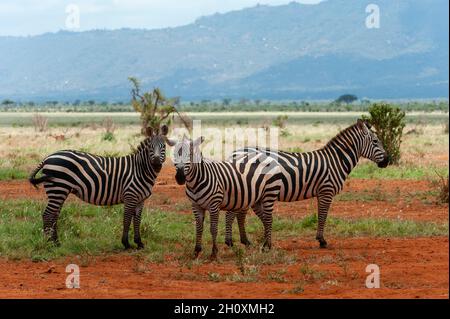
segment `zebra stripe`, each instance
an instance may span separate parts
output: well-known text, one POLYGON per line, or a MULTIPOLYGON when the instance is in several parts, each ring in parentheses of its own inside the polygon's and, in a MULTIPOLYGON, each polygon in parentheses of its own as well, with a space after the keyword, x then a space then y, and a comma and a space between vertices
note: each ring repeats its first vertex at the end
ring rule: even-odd
MULTIPOLYGON (((234 163, 204 159, 198 147, 204 139, 200 138, 194 141, 185 138, 176 144, 174 151, 174 163, 176 167, 176 179, 179 185, 186 184, 186 195, 190 199, 196 222, 196 243, 194 253, 196 258, 202 249, 202 238, 204 217, 207 209, 210 213, 210 227, 213 243, 211 258, 216 258, 218 249, 216 244, 219 210, 227 210, 227 220, 234 217, 235 212, 240 222, 245 224, 245 213, 251 207, 258 212, 262 210, 258 207, 264 207, 267 211, 271 211, 279 193, 280 183, 273 171, 262 172, 263 166, 274 160, 268 158, 264 160, 259 159, 259 154, 245 163, 239 160, 234 163)), ((249 243, 244 230, 241 234, 241 242, 248 245, 249 243)), ((227 244, 232 246, 231 233, 227 234, 227 244)), ((265 244, 270 246, 270 241, 265 244)))
MULTIPOLYGON (((317 197, 318 205, 318 224, 316 238, 322 248, 328 246, 323 234, 327 216, 334 196, 341 191, 346 179, 361 157, 367 158, 378 164, 380 168, 386 167, 389 160, 387 154, 375 133, 370 130, 370 124, 358 119, 357 123, 341 131, 322 148, 315 151, 303 153, 295 153, 259 148, 246 148, 234 152, 229 159, 230 162, 250 156, 256 153, 272 158, 278 163, 279 169, 277 176, 281 183, 278 201, 289 202, 298 201, 310 198, 317 197)), ((271 226, 271 211, 267 211, 262 207, 263 220, 271 226)), ((245 225, 239 225, 240 229, 245 229, 245 225)), ((231 224, 226 226, 231 229, 231 224)))
POLYGON ((57 228, 57 220, 64 202, 71 193, 88 203, 100 206, 108 206, 124 203, 124 213, 122 242, 125 248, 129 248, 128 233, 132 219, 134 224, 134 241, 139 248, 144 248, 140 234, 140 223, 142 210, 144 202, 152 193, 152 188, 165 160, 166 143, 173 144, 166 137, 167 129, 163 129, 161 134, 151 136, 142 141, 134 153, 126 156, 118 157, 104 157, 74 150, 61 150, 46 157, 31 174, 29 180, 36 188, 38 184, 43 183, 48 199, 47 207, 43 213, 43 224, 44 232, 53 242, 58 243, 57 228), (36 173, 42 170, 43 177, 35 178, 36 173))

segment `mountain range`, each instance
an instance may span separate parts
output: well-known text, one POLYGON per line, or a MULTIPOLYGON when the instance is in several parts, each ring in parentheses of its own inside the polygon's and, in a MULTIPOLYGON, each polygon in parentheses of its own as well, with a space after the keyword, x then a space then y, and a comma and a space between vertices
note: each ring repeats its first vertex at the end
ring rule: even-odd
POLYGON ((27 100, 51 100, 72 101, 76 99, 115 100, 129 100, 131 87, 127 77, 132 76, 139 78, 144 89, 159 87, 169 96, 179 96, 184 100, 235 98, 281 99, 307 100, 336 98, 340 94, 349 93, 372 99, 425 98, 448 98, 449 72, 449 2, 445 0, 375 0, 379 10, 379 28, 368 28, 366 7, 374 1, 354 0, 327 0, 315 5, 305 5, 294 2, 280 6, 259 5, 242 10, 202 17, 191 24, 178 27, 152 30, 128 29, 75 32, 63 31, 28 37, 0 37, 0 99, 27 100))

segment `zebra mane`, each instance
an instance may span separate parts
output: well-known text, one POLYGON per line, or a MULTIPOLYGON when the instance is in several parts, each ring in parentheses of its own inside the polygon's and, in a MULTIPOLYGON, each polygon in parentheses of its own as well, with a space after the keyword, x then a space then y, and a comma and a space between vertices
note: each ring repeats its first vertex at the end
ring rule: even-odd
POLYGON ((150 137, 146 137, 138 146, 137 148, 132 147, 133 151, 133 154, 137 154, 146 149, 149 145, 149 143, 151 139, 150 137))
POLYGON ((330 140, 327 143, 324 147, 326 147, 333 144, 337 141, 340 141, 342 137, 342 136, 346 135, 348 131, 354 130, 358 131, 357 124, 358 123, 356 123, 352 125, 339 132, 339 133, 330 140))

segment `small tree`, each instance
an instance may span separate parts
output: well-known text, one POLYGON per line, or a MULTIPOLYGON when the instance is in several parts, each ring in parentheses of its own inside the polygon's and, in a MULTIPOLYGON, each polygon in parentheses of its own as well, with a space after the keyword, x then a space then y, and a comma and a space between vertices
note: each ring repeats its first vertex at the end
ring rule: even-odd
POLYGON ((400 157, 400 147, 402 140, 402 136, 405 125, 405 112, 400 110, 398 107, 394 107, 387 103, 382 102, 380 103, 375 103, 368 109, 369 113, 369 117, 363 116, 363 118, 369 121, 375 129, 379 138, 388 154, 390 159, 389 164, 398 164, 400 157))
POLYGON ((357 100, 358 99, 357 96, 350 94, 345 94, 338 97, 335 102, 339 103, 337 104, 344 103, 349 104, 357 100))
POLYGON ((48 119, 38 113, 37 113, 33 115, 32 120, 34 128, 34 130, 37 132, 43 132, 47 131, 48 125, 48 119))
POLYGON ((164 123, 165 124, 170 125, 175 114, 178 115, 183 124, 189 129, 191 127, 190 122, 187 116, 181 114, 175 107, 178 102, 177 98, 169 99, 165 97, 159 88, 155 88, 150 92, 140 93, 140 82, 135 77, 129 77, 129 79, 133 85, 131 92, 132 96, 132 105, 135 110, 141 114, 142 134, 147 135, 148 136, 151 129, 156 130, 164 123))

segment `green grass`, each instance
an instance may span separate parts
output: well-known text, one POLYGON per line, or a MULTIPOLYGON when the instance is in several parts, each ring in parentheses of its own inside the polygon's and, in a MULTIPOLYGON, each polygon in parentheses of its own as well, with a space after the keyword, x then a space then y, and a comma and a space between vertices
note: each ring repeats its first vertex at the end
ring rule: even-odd
POLYGON ((20 169, 16 168, 0 168, 0 180, 12 180, 23 179, 27 179, 30 173, 20 169))
MULTIPOLYGON (((121 206, 103 208, 85 204, 75 203, 65 203, 63 211, 58 221, 58 234, 61 244, 58 248, 44 240, 42 232, 42 220, 41 213, 45 207, 45 203, 33 201, 14 201, 0 201, 0 256, 13 258, 30 258, 37 261, 46 260, 68 255, 96 255, 104 253, 122 252, 121 236, 122 232, 122 221, 123 215, 121 206)), ((191 216, 181 215, 173 213, 167 213, 157 210, 145 210, 141 225, 141 234, 147 244, 142 253, 152 260, 161 261, 165 253, 171 252, 178 243, 188 240, 192 243, 192 233, 191 216)), ((129 240, 132 244, 132 235, 129 240)))
POLYGON ((392 165, 382 169, 377 167, 377 165, 373 163, 359 163, 353 170, 349 176, 354 178, 375 179, 410 179, 417 180, 426 179, 431 177, 435 177, 437 172, 442 175, 448 175, 448 167, 434 167, 430 166, 426 167, 422 166, 409 165, 405 164, 396 166, 392 165))
MULTIPOLYGON (((41 213, 45 206, 45 202, 8 200, 0 202, 0 256, 15 259, 28 258, 35 261, 48 260, 64 256, 73 256, 78 255, 87 260, 89 256, 123 252, 121 241, 123 215, 121 206, 102 208, 78 202, 70 202, 65 204, 58 223, 58 232, 61 245, 57 247, 43 239, 42 224, 41 213)), ((144 209, 141 227, 141 235, 146 246, 145 250, 129 252, 153 262, 164 262, 167 257, 173 257, 182 263, 191 264, 194 245, 195 228, 192 215, 167 212, 155 209, 144 209)), ((352 219, 329 218, 326 227, 326 237, 355 237, 360 236, 385 237, 448 236, 448 223, 438 223, 366 218, 352 219)), ((233 234, 235 247, 232 251, 223 245, 224 233, 224 214, 221 214, 219 231, 220 255, 236 259, 238 268, 244 269, 244 265, 269 265, 274 263, 295 264, 295 258, 282 250, 274 249, 267 253, 260 253, 259 248, 263 239, 263 228, 258 218, 252 214, 248 218, 247 231, 253 244, 251 249, 242 250, 239 243, 237 226, 234 227, 233 234)), ((274 241, 289 238, 313 238, 317 227, 317 215, 311 215, 301 219, 274 216, 273 235, 274 241)), ((208 217, 205 221, 203 241, 204 250, 200 262, 207 260, 211 247, 211 238, 209 232, 209 222, 208 217)), ((130 231, 130 242, 132 242, 132 231, 130 231)))

